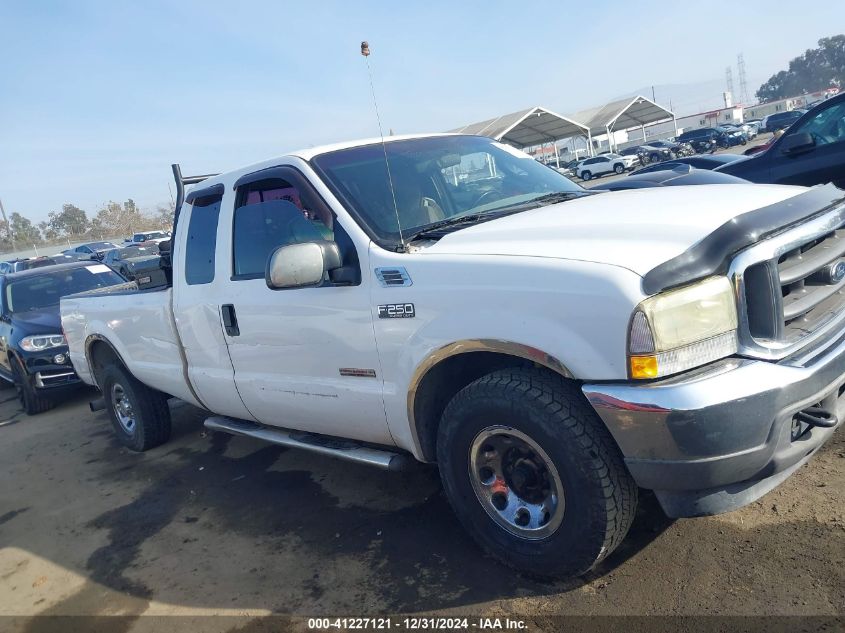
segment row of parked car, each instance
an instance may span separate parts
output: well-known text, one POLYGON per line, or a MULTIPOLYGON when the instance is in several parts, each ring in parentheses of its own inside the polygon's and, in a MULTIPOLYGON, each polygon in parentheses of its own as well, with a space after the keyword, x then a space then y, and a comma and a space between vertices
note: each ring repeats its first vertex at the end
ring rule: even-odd
POLYGON ((558 169, 565 175, 588 180, 601 175, 631 171, 630 178, 593 187, 597 189, 613 190, 660 185, 751 182, 802 185, 806 186, 829 182, 845 188, 845 95, 840 95, 818 104, 810 110, 797 110, 774 114, 761 121, 749 121, 742 124, 724 124, 714 128, 704 128, 685 132, 672 141, 653 141, 648 144, 625 148, 617 154, 608 154, 569 163, 558 169), (757 136, 761 128, 776 133, 768 143, 746 150, 743 154, 715 154, 715 150, 745 145, 757 136), (702 170, 714 172, 710 174, 692 173, 702 170))
MULTIPOLYGON (((800 115, 781 135, 775 135, 762 151, 750 156, 730 153, 709 154, 680 157, 640 168, 626 178, 598 185, 592 189, 617 190, 667 185, 760 183, 811 186, 831 182, 841 188, 845 188, 845 94, 825 101, 800 115)), ((779 116, 776 126, 784 119, 779 116)))
POLYGON ((167 251, 165 243, 171 237, 166 231, 138 232, 119 245, 105 241, 86 243, 48 257, 37 257, 0 262, 0 388, 14 386, 24 410, 30 415, 50 409, 61 396, 80 382, 71 364, 66 341, 61 329, 59 308, 60 298, 74 294, 111 287, 133 281, 142 287, 166 282, 160 263, 161 255, 167 251))

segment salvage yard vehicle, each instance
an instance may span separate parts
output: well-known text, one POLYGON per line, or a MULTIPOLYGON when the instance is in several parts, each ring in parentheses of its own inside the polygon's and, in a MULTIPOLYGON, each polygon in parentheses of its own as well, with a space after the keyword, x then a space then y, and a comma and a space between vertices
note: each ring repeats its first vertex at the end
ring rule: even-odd
POLYGON ((115 244, 105 241, 82 244, 74 248, 63 251, 62 254, 74 257, 78 260, 101 260, 104 254, 108 251, 118 247, 115 244))
POLYGON ((30 269, 24 272, 10 273, 0 278, 0 379, 0 383, 11 383, 16 387, 21 404, 27 414, 41 413, 53 407, 56 398, 68 389, 78 385, 79 381, 71 365, 66 342, 60 327, 59 301, 62 296, 123 283, 123 279, 104 265, 79 262, 30 269))
POLYGON ((124 242, 124 245, 145 245, 156 244, 170 239, 170 235, 163 231, 148 231, 135 233, 131 238, 127 238, 124 242))
POLYGON ((721 172, 737 176, 758 183, 787 184, 809 186, 832 182, 845 189, 845 94, 841 94, 820 103, 798 119, 778 138, 773 138, 765 150, 745 160, 716 168, 721 172))
POLYGON ((129 246, 120 248, 116 248, 106 252, 101 262, 117 272, 122 276, 129 280, 135 280, 137 270, 146 271, 149 263, 158 261, 159 257, 159 250, 156 242, 150 242, 149 246, 129 246))
POLYGON ((624 157, 611 154, 607 154, 587 159, 578 164, 576 168, 576 175, 583 180, 587 181, 592 178, 613 173, 620 174, 624 173, 628 168, 626 162, 630 157, 624 157))
POLYGON ((140 292, 132 286, 62 299, 62 321, 76 373, 103 393, 102 401, 121 444, 140 452, 164 443, 170 435, 170 396, 208 410, 207 428, 397 470, 413 459, 437 464, 449 500, 463 526, 491 555, 518 569, 545 576, 571 576, 588 572, 623 540, 636 512, 638 487, 652 490, 669 517, 686 517, 726 512, 760 498, 808 460, 842 423, 845 382, 845 253, 838 235, 845 222, 843 192, 831 186, 806 188, 739 184, 591 193, 509 145, 473 135, 400 136, 307 149, 221 175, 183 178, 178 167, 176 216, 171 251, 172 287, 140 292))
POLYGON ((713 170, 723 165, 739 160, 743 160, 744 156, 735 154, 725 153, 720 154, 709 154, 688 156, 677 158, 664 162, 643 167, 631 173, 630 176, 638 175, 655 171, 671 170, 678 165, 688 165, 697 169, 713 170))
POLYGON ((640 189, 665 186, 680 186, 710 184, 748 184, 746 180, 707 169, 698 169, 688 164, 669 162, 653 165, 654 169, 645 168, 633 173, 627 178, 601 183, 589 188, 593 191, 619 191, 631 189, 640 189))

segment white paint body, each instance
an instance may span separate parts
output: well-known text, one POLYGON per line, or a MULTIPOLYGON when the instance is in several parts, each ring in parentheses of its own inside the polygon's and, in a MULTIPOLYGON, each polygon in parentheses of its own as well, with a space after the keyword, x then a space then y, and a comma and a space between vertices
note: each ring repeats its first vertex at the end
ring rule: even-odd
POLYGON ((388 252, 372 242, 306 162, 314 155, 350 145, 311 149, 205 180, 200 187, 223 183, 225 188, 218 226, 215 279, 210 285, 185 285, 182 260, 190 211, 181 217, 175 236, 174 288, 161 291, 62 300, 62 319, 75 369, 84 381, 94 384, 85 349, 92 336, 108 339, 135 377, 152 387, 218 413, 272 425, 397 446, 420 457, 408 413, 408 394, 415 372, 437 349, 466 340, 491 339, 533 347, 559 360, 574 377, 584 380, 626 379, 626 335, 631 312, 644 297, 641 277, 655 266, 679 254, 733 217, 801 193, 804 188, 760 185, 677 187, 607 193, 535 209, 462 229, 406 253, 388 252), (299 168, 331 207, 357 249, 363 282, 356 286, 270 290, 263 279, 231 281, 233 184, 241 175, 285 163, 299 168), (382 287, 374 275, 376 267, 404 266, 414 283, 407 287, 382 287), (379 319, 378 304, 414 303, 416 318, 379 319), (222 326, 220 305, 235 304, 241 336, 229 337, 222 326), (342 368, 373 370, 376 378, 341 375, 342 368))

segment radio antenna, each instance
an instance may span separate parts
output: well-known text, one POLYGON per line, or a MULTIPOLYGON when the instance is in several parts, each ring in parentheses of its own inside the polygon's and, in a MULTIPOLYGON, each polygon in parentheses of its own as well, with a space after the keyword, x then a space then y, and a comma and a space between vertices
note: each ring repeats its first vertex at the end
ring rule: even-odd
POLYGON ((362 41, 360 49, 361 55, 365 58, 370 84, 374 107, 377 119, 381 142, 384 155, 386 170, 395 213, 396 217, 400 240, 400 252, 405 251, 406 247, 402 232, 399 212, 391 173, 389 163, 377 101, 374 86, 373 77, 369 61, 370 51, 369 45, 367 41, 362 41))

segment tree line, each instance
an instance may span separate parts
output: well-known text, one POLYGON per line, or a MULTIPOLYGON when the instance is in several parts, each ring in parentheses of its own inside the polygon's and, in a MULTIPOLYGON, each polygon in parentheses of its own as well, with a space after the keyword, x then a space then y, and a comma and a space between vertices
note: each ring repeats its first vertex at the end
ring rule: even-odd
POLYGON ((832 87, 845 88, 845 35, 837 35, 831 37, 819 39, 817 48, 809 49, 799 56, 790 61, 788 69, 778 72, 766 81, 755 94, 760 101, 771 101, 813 92, 832 87))
POLYGON ((19 213, 13 211, 8 217, 8 224, 0 222, 0 249, 7 252, 15 247, 20 248, 67 241, 97 240, 122 236, 129 237, 134 232, 146 230, 169 229, 173 223, 174 208, 170 205, 160 205, 151 211, 142 211, 133 200, 129 199, 123 203, 109 202, 97 211, 93 217, 89 218, 87 212, 71 203, 63 204, 61 210, 50 212, 47 219, 36 224, 19 213))

